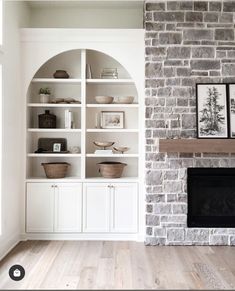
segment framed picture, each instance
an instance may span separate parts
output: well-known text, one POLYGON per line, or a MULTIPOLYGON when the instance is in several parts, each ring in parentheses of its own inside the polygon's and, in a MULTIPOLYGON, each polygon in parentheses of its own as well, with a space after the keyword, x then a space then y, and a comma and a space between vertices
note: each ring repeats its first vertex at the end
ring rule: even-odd
POLYGON ((235 84, 230 84, 228 85, 228 89, 229 111, 229 137, 234 138, 235 138, 235 84))
POLYGON ((61 150, 61 144, 59 143, 54 143, 53 146, 53 152, 60 152, 61 150))
POLYGON ((107 111, 102 111, 101 114, 101 128, 108 129, 123 129, 124 127, 124 112, 120 111, 111 111, 113 112, 107 111))
POLYGON ((198 138, 228 138, 228 116, 227 95, 226 84, 218 84, 196 84, 197 114, 197 130, 198 138))

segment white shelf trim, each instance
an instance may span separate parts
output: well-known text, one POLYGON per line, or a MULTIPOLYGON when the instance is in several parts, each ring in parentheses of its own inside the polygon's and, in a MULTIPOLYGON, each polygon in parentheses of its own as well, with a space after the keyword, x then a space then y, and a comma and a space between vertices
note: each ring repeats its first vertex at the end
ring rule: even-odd
POLYGON ((126 79, 86 79, 86 83, 95 84, 107 84, 111 85, 114 84, 112 85, 119 84, 134 84, 134 81, 132 79, 128 79, 128 78, 126 79))
POLYGON ((106 182, 111 183, 130 182, 138 182, 140 178, 136 177, 124 177, 113 179, 108 179, 101 177, 92 177, 81 179, 83 178, 77 177, 67 177, 59 179, 51 179, 44 177, 28 177, 27 179, 26 177, 26 182, 46 182, 50 183, 57 182, 57 183, 62 182, 64 183, 69 182, 99 182, 101 183, 106 182))
POLYGON ((90 154, 86 154, 87 157, 97 158, 102 157, 120 158, 137 158, 140 156, 137 154, 114 154, 106 155, 90 154))
POLYGON ((91 108, 101 108, 105 107, 116 108, 139 108, 139 104, 120 104, 117 103, 113 104, 87 104, 86 107, 91 108))
POLYGON ((83 106, 80 104, 63 104, 47 103, 28 103, 27 106, 30 107, 60 107, 62 108, 66 107, 70 108, 71 107, 80 108, 83 106))
POLYGON ((54 154, 52 153, 48 154, 44 153, 40 154, 36 153, 30 153, 26 155, 28 156, 26 157, 33 157, 37 158, 46 157, 58 157, 77 158, 81 157, 81 154, 73 154, 69 153, 65 154, 54 154))
POLYGON ((71 78, 66 79, 62 79, 48 78, 33 78, 32 81, 34 83, 63 83, 67 84, 65 83, 72 84, 79 84, 81 83, 81 79, 79 78, 69 79, 71 78))
POLYGON ((60 129, 62 128, 55 129, 51 128, 53 129, 36 128, 28 128, 28 132, 57 132, 55 133, 59 132, 63 132, 76 133, 81 132, 81 129, 60 129))
POLYGON ((96 133, 100 132, 103 133, 107 132, 108 133, 112 132, 113 133, 138 133, 139 131, 139 129, 88 129, 85 131, 89 132, 93 132, 96 133))

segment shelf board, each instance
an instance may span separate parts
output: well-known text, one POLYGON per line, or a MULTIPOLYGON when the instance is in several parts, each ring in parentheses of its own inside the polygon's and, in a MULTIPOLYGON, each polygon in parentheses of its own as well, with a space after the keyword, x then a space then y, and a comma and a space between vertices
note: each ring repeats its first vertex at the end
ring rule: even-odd
POLYGON ((101 108, 105 107, 114 108, 139 108, 139 104, 120 104, 114 103, 116 104, 87 104, 86 106, 89 108, 101 108))
POLYGON ((77 158, 81 157, 81 154, 73 154, 69 153, 65 154, 58 154, 54 153, 53 155, 53 153, 49 154, 44 153, 40 154, 36 153, 30 153, 26 155, 28 156, 27 157, 37 158, 48 157, 60 157, 73 158, 77 158))
POLYGON ((35 78, 31 80, 33 81, 31 82, 36 83, 57 83, 74 84, 79 84, 81 83, 81 79, 73 78, 75 79, 70 78, 72 79, 63 79, 47 78, 35 78))
POLYGON ((90 132, 97 133, 101 132, 99 133, 106 133, 104 132, 111 133, 109 132, 116 133, 137 133, 140 131, 137 129, 88 129, 85 131, 90 132))
POLYGON ((26 182, 46 182, 50 183, 67 182, 81 182, 81 178, 79 177, 68 177, 56 179, 50 178, 46 178, 45 176, 43 177, 30 177, 26 178, 26 182))
POLYGON ((119 84, 123 85, 128 84, 134 84, 134 81, 131 79, 86 79, 86 82, 89 84, 103 84, 114 85, 119 84))
POLYGON ((30 107, 52 107, 65 108, 69 107, 68 108, 72 107, 75 108, 79 108, 83 105, 79 104, 63 104, 47 103, 28 103, 27 106, 30 107))
POLYGON ((28 177, 30 178, 26 178, 26 182, 41 182, 56 183, 63 182, 61 183, 78 182, 91 182, 104 183, 102 182, 109 183, 130 182, 138 182, 140 178, 136 177, 124 177, 113 179, 109 179, 101 177, 91 177, 83 179, 82 179, 79 177, 67 177, 59 179, 51 179, 44 177, 28 177))
POLYGON ((114 154, 106 155, 90 154, 86 154, 86 157, 98 158, 100 157, 115 158, 137 158, 140 156, 137 154, 114 154))
POLYGON ((159 144, 159 152, 163 152, 194 153, 235 153, 235 139, 161 139, 156 141, 157 144, 159 144))
POLYGON ((36 128, 28 128, 28 132, 56 132, 54 133, 61 132, 76 133, 82 132, 81 131, 81 129, 63 129, 59 128, 53 129, 52 127, 52 129, 36 128))

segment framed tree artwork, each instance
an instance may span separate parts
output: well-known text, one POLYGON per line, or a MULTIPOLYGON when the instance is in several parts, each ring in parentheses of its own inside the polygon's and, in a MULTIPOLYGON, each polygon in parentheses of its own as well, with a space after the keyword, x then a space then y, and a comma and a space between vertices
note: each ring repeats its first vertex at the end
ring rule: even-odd
POLYGON ((197 111, 197 128, 198 138, 228 138, 228 118, 227 95, 226 84, 197 84, 196 87, 197 111))
POLYGON ((234 138, 235 138, 235 84, 229 84, 228 86, 228 90, 229 110, 229 137, 234 138))

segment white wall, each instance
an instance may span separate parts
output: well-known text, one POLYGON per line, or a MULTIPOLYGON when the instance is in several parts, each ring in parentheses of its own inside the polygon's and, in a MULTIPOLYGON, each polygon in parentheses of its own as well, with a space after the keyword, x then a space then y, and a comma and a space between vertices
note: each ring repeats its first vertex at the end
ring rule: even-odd
POLYGON ((22 105, 20 70, 20 58, 19 27, 28 26, 29 16, 29 11, 26 4, 21 2, 7 1, 5 3, 4 31, 3 76, 3 150, 2 185, 2 234, 0 237, 0 258, 19 240, 20 230, 20 217, 21 219, 20 209, 21 197, 23 189, 23 175, 22 171, 23 167, 22 154, 22 134, 23 122, 21 109, 22 105))
POLYGON ((143 28, 143 8, 141 4, 139 4, 136 6, 124 6, 112 4, 106 5, 97 4, 95 5, 86 7, 86 6, 74 6, 51 5, 33 6, 31 9, 30 26, 34 28, 46 28, 44 27, 53 28, 143 28))

